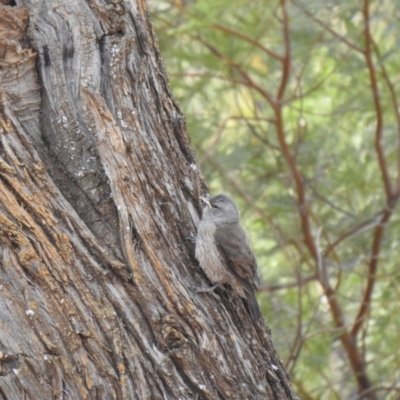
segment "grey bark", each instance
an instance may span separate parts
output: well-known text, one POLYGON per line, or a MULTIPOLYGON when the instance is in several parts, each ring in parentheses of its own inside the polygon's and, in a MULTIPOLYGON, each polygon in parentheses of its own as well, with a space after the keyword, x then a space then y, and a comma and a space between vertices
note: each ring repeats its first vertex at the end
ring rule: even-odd
POLYGON ((196 293, 191 287, 207 284, 194 257, 194 246, 187 238, 196 231, 188 210, 199 210, 198 197, 206 188, 189 144, 183 116, 172 97, 143 0, 120 1, 18 0, 17 5, 3 0, 0 8, 0 399, 294 399, 285 370, 274 349, 267 328, 255 329, 239 297, 230 289, 220 292, 220 303, 212 296, 196 293))

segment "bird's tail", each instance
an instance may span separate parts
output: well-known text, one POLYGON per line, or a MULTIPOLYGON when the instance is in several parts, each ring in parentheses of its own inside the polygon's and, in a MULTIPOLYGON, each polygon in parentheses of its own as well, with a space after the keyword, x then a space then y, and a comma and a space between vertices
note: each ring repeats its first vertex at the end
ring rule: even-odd
POLYGON ((245 306, 252 318, 254 323, 257 325, 258 321, 263 318, 255 295, 256 285, 251 285, 246 281, 238 276, 236 276, 238 284, 235 286, 239 294, 242 298, 245 306))
POLYGON ((248 310, 252 318, 254 323, 257 325, 259 320, 262 319, 262 314, 260 309, 254 292, 246 292, 246 298, 244 302, 246 307, 248 310))

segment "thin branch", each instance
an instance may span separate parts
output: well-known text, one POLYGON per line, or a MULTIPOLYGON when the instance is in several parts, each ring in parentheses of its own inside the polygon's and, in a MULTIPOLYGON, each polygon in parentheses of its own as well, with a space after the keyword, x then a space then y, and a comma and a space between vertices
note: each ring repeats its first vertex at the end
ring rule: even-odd
POLYGON ((376 149, 387 198, 387 207, 384 211, 380 223, 375 229, 368 270, 368 277, 367 284, 362 301, 351 332, 354 339, 361 329, 370 309, 373 290, 374 289, 381 245, 386 226, 393 212, 393 208, 398 199, 398 196, 394 197, 385 157, 382 146, 383 114, 379 96, 379 92, 376 73, 372 58, 372 53, 373 41, 370 30, 369 0, 364 0, 363 13, 365 24, 365 30, 364 30, 366 49, 364 53, 370 77, 371 90, 372 90, 377 119, 375 135, 375 145, 376 149))
POLYGON ((283 62, 283 70, 281 82, 278 92, 276 96, 279 102, 281 102, 286 89, 290 73, 291 61, 291 48, 289 28, 289 24, 287 11, 286 6, 286 0, 280 0, 283 17, 282 23, 283 23, 284 50, 285 52, 283 62))
POLYGON ((335 31, 322 21, 316 17, 315 17, 313 13, 305 9, 294 0, 290 1, 299 8, 308 16, 325 30, 332 34, 332 36, 333 36, 338 39, 352 49, 358 52, 363 54, 364 50, 356 45, 346 38, 342 36, 335 31))
MULTIPOLYGON (((350 48, 347 54, 343 55, 329 73, 328 73, 318 82, 301 93, 301 95, 297 95, 297 90, 299 86, 299 83, 297 83, 296 88, 293 92, 293 94, 284 100, 286 104, 290 102, 299 98, 304 98, 308 96, 320 88, 341 66, 345 63, 352 53, 350 48)), ((332 116, 331 112, 328 116, 332 116)), ((297 81, 299 78, 297 76, 297 81)))
POLYGON ((293 94, 287 99, 285 99, 285 103, 289 102, 295 98, 299 98, 303 99, 304 95, 302 91, 301 86, 302 79, 306 70, 306 68, 310 61, 314 48, 318 46, 317 45, 321 43, 321 40, 324 34, 323 30, 313 43, 308 50, 302 66, 299 73, 295 74, 296 85, 293 91, 293 94), (301 94, 297 95, 297 93, 300 89, 301 94))
MULTIPOLYGON (((303 317, 304 313, 303 306, 303 302, 302 298, 303 294, 302 286, 300 285, 297 292, 298 298, 297 325, 296 334, 289 351, 289 355, 285 363, 285 367, 288 368, 289 373, 292 371, 298 359, 304 342, 303 339, 303 317), (289 369, 290 365, 292 367, 289 369)), ((296 271, 296 277, 299 284, 302 279, 299 271, 296 271)))
POLYGON ((314 275, 309 277, 299 279, 296 281, 290 283, 284 284, 270 285, 263 287, 259 288, 260 293, 261 292, 272 292, 280 290, 292 288, 296 287, 300 287, 310 282, 316 281, 318 276, 314 275))
POLYGON ((279 152, 279 148, 275 145, 270 142, 267 137, 263 137, 257 130, 256 127, 249 121, 258 121, 267 122, 275 126, 275 120, 268 118, 263 118, 258 116, 257 108, 256 104, 256 100, 255 100, 252 92, 249 93, 252 99, 252 103, 249 107, 253 106, 253 113, 256 117, 248 117, 244 115, 241 109, 242 108, 239 103, 237 96, 237 91, 235 91, 235 100, 237 108, 240 112, 240 116, 236 117, 237 120, 243 120, 248 128, 249 128, 250 132, 269 148, 275 150, 279 152))
MULTIPOLYGON (((231 78, 227 78, 223 76, 215 74, 207 73, 190 73, 184 72, 186 73, 171 73, 170 76, 178 77, 182 77, 197 78, 195 77, 204 78, 211 78, 216 79, 234 84, 239 84, 254 90, 261 94, 265 98, 269 97, 273 101, 272 97, 270 97, 269 93, 264 90, 258 85, 248 76, 249 80, 239 80, 231 78)), ((222 54, 220 58, 225 58, 222 54)))
POLYGON ((324 196, 320 194, 311 182, 309 179, 307 182, 308 185, 311 189, 315 197, 327 204, 333 209, 353 219, 355 218, 355 215, 334 204, 334 203, 324 196))
POLYGON ((369 73, 372 95, 375 108, 376 116, 375 141, 375 146, 378 158, 379 165, 381 172, 385 189, 387 200, 389 201, 392 195, 392 188, 383 148, 382 145, 383 137, 382 139, 383 127, 383 112, 380 100, 377 78, 372 56, 372 51, 373 41, 370 30, 369 0, 364 0, 363 12, 365 25, 364 33, 365 43, 365 50, 363 53, 365 56, 367 67, 369 73))
POLYGON ((383 391, 388 392, 396 392, 400 393, 400 388, 398 385, 394 384, 391 386, 376 386, 364 391, 357 396, 355 400, 361 400, 365 399, 367 395, 371 394, 373 392, 383 391))
MULTIPOLYGON (((299 356, 302 349, 307 340, 306 336, 311 328, 314 322, 318 317, 318 311, 321 305, 321 302, 314 302, 313 310, 312 315, 309 316, 305 322, 301 322, 301 336, 296 335, 297 345, 297 350, 295 354, 290 354, 288 359, 286 360, 285 365, 289 373, 294 369, 299 356)), ((300 315, 298 318, 298 323, 302 321, 300 315)), ((301 289, 303 288, 301 286, 299 292, 303 293, 301 289)), ((301 311, 301 304, 298 309, 301 311)), ((314 277, 317 279, 317 276, 314 277)))
POLYGON ((213 24, 212 26, 216 29, 232 35, 244 40, 265 52, 266 54, 275 59, 283 63, 284 62, 284 58, 280 55, 272 51, 264 46, 258 41, 246 35, 231 28, 224 26, 220 24, 213 24))
MULTIPOLYGON (((198 73, 186 72, 181 72, 177 73, 175 72, 171 72, 173 73, 169 73, 169 76, 179 77, 198 78, 209 78, 216 79, 229 82, 234 82, 231 78, 227 78, 226 76, 214 74, 212 73, 204 73, 196 72, 198 73)), ((245 82, 239 81, 235 83, 243 83, 245 82)))
POLYGON ((301 399, 306 400, 315 400, 315 397, 311 395, 308 391, 309 390, 304 387, 304 382, 301 380, 297 380, 295 377, 291 378, 294 386, 297 388, 296 389, 297 394, 301 396, 301 399))
POLYGON ((194 38, 204 45, 208 49, 209 49, 212 54, 226 62, 226 64, 230 66, 236 70, 240 74, 247 84, 247 85, 255 90, 261 94, 268 102, 272 107, 275 102, 271 95, 252 80, 247 72, 236 62, 227 56, 223 54, 218 50, 203 39, 198 35, 194 37, 194 38))
POLYGON ((340 334, 340 339, 345 350, 360 391, 368 389, 372 386, 365 369, 365 362, 353 338, 345 327, 344 317, 340 306, 337 300, 335 291, 331 286, 327 278, 325 261, 320 252, 311 232, 310 217, 305 192, 304 181, 297 167, 296 162, 292 154, 286 141, 285 134, 282 111, 282 105, 279 100, 283 97, 289 75, 290 57, 290 49, 288 20, 285 8, 285 0, 281 0, 281 5, 283 13, 283 34, 285 38, 285 50, 286 62, 284 66, 280 88, 278 94, 278 100, 276 104, 272 104, 276 117, 277 134, 279 143, 281 147, 283 155, 288 165, 295 183, 295 187, 299 203, 299 208, 301 221, 305 243, 317 265, 319 279, 331 311, 335 327, 344 331, 340 334))
POLYGON ((326 259, 333 249, 343 241, 348 238, 372 228, 376 227, 380 222, 382 218, 383 210, 374 217, 360 223, 348 231, 343 234, 338 238, 331 244, 326 248, 323 254, 326 259))
MULTIPOLYGON (((268 147, 273 150, 277 150, 275 151, 279 152, 279 147, 273 144, 265 137, 261 136, 260 132, 259 134, 255 126, 245 117, 243 118, 246 120, 246 124, 252 134, 268 147)), ((264 175, 263 175, 264 177, 266 176, 264 175)))
MULTIPOLYGON (((396 119, 398 135, 398 154, 397 159, 398 167, 397 186, 400 186, 400 114, 399 103, 397 99, 397 96, 395 91, 394 86, 391 81, 385 67, 383 63, 381 63, 381 68, 382 76, 389 90, 393 107, 393 111, 395 115, 396 119)), ((373 42, 374 50, 380 60, 381 58, 380 52, 377 45, 373 42)))
POLYGON ((383 236, 386 226, 392 214, 393 209, 387 209, 383 214, 382 218, 379 224, 375 230, 373 242, 369 264, 368 273, 368 277, 366 289, 358 312, 351 333, 354 338, 356 337, 366 318, 370 309, 371 298, 375 283, 376 279, 376 275, 379 258, 380 249, 383 236))
POLYGON ((231 117, 227 117, 220 125, 215 138, 213 142, 208 148, 209 149, 204 150, 204 154, 198 163, 202 164, 210 158, 208 157, 210 157, 222 138, 225 127, 228 121, 231 120, 231 117))

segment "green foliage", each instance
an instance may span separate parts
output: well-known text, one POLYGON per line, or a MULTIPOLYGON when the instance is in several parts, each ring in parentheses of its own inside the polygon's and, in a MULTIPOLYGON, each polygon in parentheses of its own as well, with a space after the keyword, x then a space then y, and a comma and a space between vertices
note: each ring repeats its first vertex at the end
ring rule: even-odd
POLYGON ((351 359, 357 353, 366 363, 366 375, 376 388, 371 398, 396 398, 400 376, 400 358, 396 357, 400 334, 400 320, 397 316, 397 304, 400 299, 400 270, 397 265, 400 237, 398 203, 400 191, 400 135, 399 94, 400 70, 398 22, 400 18, 400 6, 390 0, 338 1, 291 1, 286 4, 286 21, 282 1, 208 0, 150 2, 155 27, 174 93, 187 118, 188 130, 212 193, 230 192, 240 204, 244 223, 251 236, 265 285, 259 296, 261 307, 274 336, 275 343, 292 376, 294 386, 301 398, 318 399, 355 398, 364 389, 351 366, 351 359), (352 350, 345 349, 342 333, 349 334, 354 327, 368 284, 374 282, 372 293, 352 350), (285 72, 285 62, 281 59, 289 50, 287 82, 283 92, 283 103, 278 108, 277 99, 285 72), (343 320, 341 326, 326 295, 330 287, 343 320), (389 209, 394 210, 384 223, 382 236, 382 218, 389 209), (374 259, 378 260, 376 275, 370 277, 374 259), (277 123, 278 114, 284 122, 280 132, 277 123), (299 205, 302 189, 305 194, 305 204, 299 205), (384 174, 392 189, 385 190, 384 174), (317 271, 326 271, 329 283, 317 271), (301 215, 306 215, 308 227, 302 223, 301 215), (299 173, 300 181, 295 181, 295 171, 299 173), (366 25, 366 7, 370 14, 366 25), (288 38, 284 33, 285 24, 288 29, 288 38), (378 157, 377 143, 382 147, 378 157), (371 36, 365 35, 367 25, 371 36), (377 92, 372 87, 376 80, 377 92), (312 242, 317 250, 313 253, 312 242))

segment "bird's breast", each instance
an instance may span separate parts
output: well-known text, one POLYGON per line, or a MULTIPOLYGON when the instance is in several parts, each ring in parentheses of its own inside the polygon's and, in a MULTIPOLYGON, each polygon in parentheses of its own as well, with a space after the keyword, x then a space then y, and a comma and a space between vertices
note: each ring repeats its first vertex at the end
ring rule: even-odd
POLYGON ((196 245, 195 254, 196 258, 199 262, 201 267, 209 279, 213 284, 224 283, 228 283, 231 279, 229 272, 226 269, 215 241, 215 232, 216 228, 215 224, 205 221, 200 221, 200 222, 196 239, 196 245))

